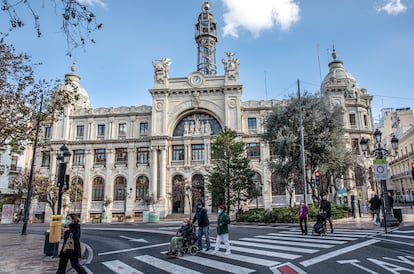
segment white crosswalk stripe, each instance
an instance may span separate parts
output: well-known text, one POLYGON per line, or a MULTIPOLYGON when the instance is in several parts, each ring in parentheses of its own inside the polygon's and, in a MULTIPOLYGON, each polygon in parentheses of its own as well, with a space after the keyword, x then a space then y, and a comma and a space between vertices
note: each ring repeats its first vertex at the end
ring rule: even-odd
MULTIPOLYGON (((165 257, 160 258, 148 255, 133 257, 137 260, 142 263, 169 273, 177 273, 181 274, 194 273, 202 273, 197 271, 206 271, 206 269, 211 269, 206 273, 213 273, 218 270, 224 270, 231 273, 250 273, 258 271, 253 267, 266 267, 270 268, 284 263, 288 260, 294 260, 302 258, 305 254, 315 254, 323 250, 338 248, 344 252, 353 247, 340 248, 346 243, 377 234, 379 231, 367 231, 355 229, 336 229, 334 234, 329 234, 326 236, 299 235, 302 233, 296 228, 276 233, 268 233, 264 235, 258 235, 251 237, 246 237, 235 240, 231 240, 231 254, 224 254, 225 246, 221 244, 219 253, 214 256, 212 251, 206 252, 200 251, 198 256, 192 256, 188 254, 184 256, 178 256, 176 260, 169 260, 165 257)), ((139 274, 144 273, 118 260, 108 261, 102 263, 116 274, 139 274)), ((314 260, 312 258, 300 263, 304 266, 312 264, 323 259, 323 255, 317 254, 314 260)), ((335 251, 331 251, 331 256, 336 255, 335 251)))

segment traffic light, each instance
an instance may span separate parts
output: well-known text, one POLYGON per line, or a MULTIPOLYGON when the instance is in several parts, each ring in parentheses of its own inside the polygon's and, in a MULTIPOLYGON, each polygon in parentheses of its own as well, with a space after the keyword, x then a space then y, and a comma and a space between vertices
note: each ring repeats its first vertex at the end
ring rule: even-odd
POLYGON ((319 171, 315 171, 315 180, 317 185, 320 185, 320 172, 319 171))
POLYGON ((315 188, 315 181, 313 178, 311 181, 311 188, 315 188))
POLYGON ((65 175, 65 179, 63 185, 63 191, 67 191, 69 188, 69 175, 65 175))
POLYGON ((412 178, 414 181, 414 163, 411 163, 412 173, 412 178))

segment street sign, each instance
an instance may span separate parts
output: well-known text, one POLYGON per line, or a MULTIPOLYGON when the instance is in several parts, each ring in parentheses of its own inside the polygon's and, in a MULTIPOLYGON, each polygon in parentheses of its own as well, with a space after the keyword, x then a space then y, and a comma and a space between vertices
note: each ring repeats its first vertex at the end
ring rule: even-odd
POLYGON ((387 171, 387 163, 386 159, 376 159, 375 161, 374 159, 374 164, 375 178, 378 180, 387 180, 388 176, 387 171))

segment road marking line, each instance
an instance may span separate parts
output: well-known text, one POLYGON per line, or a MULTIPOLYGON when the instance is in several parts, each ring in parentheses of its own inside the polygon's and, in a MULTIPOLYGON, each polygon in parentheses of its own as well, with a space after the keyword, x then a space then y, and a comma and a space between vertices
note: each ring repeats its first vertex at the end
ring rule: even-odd
MULTIPOLYGON (((280 264, 281 263, 277 261, 273 261, 259 258, 247 256, 236 254, 231 253, 233 254, 226 255, 225 253, 219 252, 214 256, 222 257, 223 258, 235 260, 248 263, 259 265, 263 266, 270 267, 280 264)), ((212 253, 207 252, 203 252, 203 253, 212 255, 210 254, 212 253)))
POLYGON ((242 274, 246 274, 251 273, 257 271, 255 270, 239 266, 232 264, 221 262, 216 260, 208 259, 203 257, 195 256, 185 256, 183 257, 179 257, 179 259, 195 263, 213 268, 221 270, 230 271, 230 273, 242 274))
POLYGON ((399 233, 403 234, 414 233, 414 230, 406 230, 402 231, 400 230, 396 230, 392 232, 395 233, 399 233))
POLYGON ((306 247, 325 248, 330 248, 336 246, 334 245, 321 244, 313 243, 309 243, 293 241, 287 241, 286 238, 282 238, 286 240, 275 240, 267 239, 249 238, 241 238, 238 240, 244 240, 248 241, 261 242, 273 244, 283 245, 287 245, 300 246, 306 247))
POLYGON ((98 253, 98 256, 101 256, 114 254, 121 253, 138 250, 147 249, 156 247, 169 245, 171 243, 160 243, 162 244, 158 244, 147 246, 145 246, 133 248, 118 250, 110 251, 106 252, 98 253))
POLYGON ((349 252, 364 247, 380 242, 380 240, 372 239, 359 243, 328 253, 323 254, 314 258, 300 262, 300 264, 304 266, 305 267, 324 261, 349 252))
MULTIPOLYGON (((322 241, 327 244, 344 244, 348 242, 343 239, 339 240, 330 240, 334 238, 333 237, 325 236, 305 236, 300 235, 294 238, 295 241, 304 242, 310 242, 319 243, 322 241)), ((277 239, 284 240, 288 240, 290 241, 294 239, 287 237, 287 235, 273 233, 268 233, 269 236, 259 235, 254 237, 261 238, 277 239)), ((357 240, 357 238, 352 238, 353 240, 357 240)))
MULTIPOLYGON (((302 255, 297 255, 284 253, 271 251, 257 249, 247 248, 235 246, 231 246, 231 250, 254 254, 267 256, 271 257, 275 257, 287 259, 296 259, 302 257, 302 255)), ((219 246, 224 249, 225 249, 225 246, 222 244, 219 246)))
POLYGON ((233 244, 245 246, 254 247, 264 248, 269 249, 273 249, 280 250, 297 252, 302 253, 307 253, 311 254, 320 251, 316 249, 311 249, 300 247, 295 247, 279 245, 275 245, 256 243, 252 242, 242 241, 232 240, 231 243, 233 244))
POLYGON ((303 274, 307 274, 303 270, 296 266, 291 263, 288 262, 281 265, 276 266, 269 269, 275 274, 279 274, 292 273, 303 274))
MULTIPOLYGON (((201 272, 198 272, 191 269, 187 268, 171 263, 165 261, 148 255, 143 255, 141 256, 134 257, 134 258, 140 261, 150 265, 153 267, 166 271, 169 273, 176 274, 201 274, 201 272)), ((199 259, 199 257, 196 258, 199 259)))
POLYGON ((137 232, 152 233, 159 234, 172 235, 176 235, 176 232, 172 231, 159 230, 153 229, 145 229, 127 228, 120 228, 112 227, 108 228, 92 227, 85 227, 81 229, 84 230, 90 230, 109 231, 120 231, 137 232))
POLYGON ((118 274, 143 274, 145 273, 141 272, 118 260, 114 260, 110 261, 102 262, 105 266, 114 272, 118 274))
POLYGON ((312 236, 312 232, 308 233, 310 235, 300 235, 300 234, 296 232, 292 232, 284 231, 285 232, 280 232, 281 235, 287 235, 297 237, 305 236, 308 237, 324 237, 324 238, 328 237, 332 239, 345 240, 355 240, 359 238, 361 238, 369 236, 370 235, 363 235, 345 234, 341 234, 337 233, 333 234, 329 233, 330 236, 324 235, 319 235, 317 234, 312 236))
POLYGON ((350 264, 367 272, 373 274, 378 274, 378 273, 367 268, 358 264, 361 261, 354 259, 352 260, 345 260, 337 261, 337 263, 342 264, 350 264))
POLYGON ((383 236, 389 237, 402 238, 409 239, 413 239, 413 236, 409 235, 400 235, 390 234, 386 234, 383 236))

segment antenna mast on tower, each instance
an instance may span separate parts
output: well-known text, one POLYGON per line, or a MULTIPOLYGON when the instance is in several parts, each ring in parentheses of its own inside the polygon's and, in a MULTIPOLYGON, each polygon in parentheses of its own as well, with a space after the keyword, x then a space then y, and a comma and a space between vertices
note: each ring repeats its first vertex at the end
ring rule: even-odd
POLYGON ((216 44, 218 40, 217 26, 214 20, 214 16, 209 12, 210 8, 209 1, 205 0, 202 6, 202 13, 199 14, 198 19, 196 26, 195 40, 196 40, 198 47, 198 56, 197 71, 207 75, 214 75, 217 73, 216 60, 216 44))

